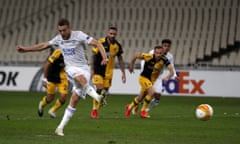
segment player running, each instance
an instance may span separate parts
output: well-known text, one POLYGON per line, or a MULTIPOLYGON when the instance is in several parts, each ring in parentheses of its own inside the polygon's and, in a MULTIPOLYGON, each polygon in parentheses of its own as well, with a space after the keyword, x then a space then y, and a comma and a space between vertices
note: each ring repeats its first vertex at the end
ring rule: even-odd
POLYGON ((165 57, 163 48, 161 46, 157 46, 154 48, 154 52, 153 54, 145 53, 138 53, 133 57, 129 67, 129 71, 132 73, 134 69, 134 64, 137 58, 138 59, 142 59, 145 61, 142 72, 141 73, 139 77, 139 81, 141 88, 139 95, 136 97, 134 99, 131 103, 126 106, 126 110, 125 115, 127 119, 130 115, 132 109, 139 104, 144 97, 145 97, 144 103, 143 104, 141 110, 140 116, 143 118, 147 118, 148 114, 146 110, 147 106, 155 92, 153 85, 159 75, 164 67, 165 65, 169 69, 169 73, 168 75, 164 77, 164 81, 168 81, 174 74, 172 65, 171 64, 166 57, 165 57))

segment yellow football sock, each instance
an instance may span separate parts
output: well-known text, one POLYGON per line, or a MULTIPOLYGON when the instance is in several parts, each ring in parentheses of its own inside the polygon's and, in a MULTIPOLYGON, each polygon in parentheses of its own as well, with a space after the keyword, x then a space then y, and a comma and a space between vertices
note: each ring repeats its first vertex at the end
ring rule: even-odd
POLYGON ((151 96, 147 95, 144 100, 141 110, 141 111, 146 110, 147 107, 151 100, 151 96))
POLYGON ((62 104, 58 98, 55 103, 51 108, 52 111, 54 112, 58 110, 63 104, 63 102, 62 104))
MULTIPOLYGON (((102 104, 98 102, 94 99, 93 100, 93 109, 95 109, 99 110, 101 108, 102 104)), ((99 94, 103 94, 103 90, 101 89, 97 89, 97 93, 99 94)))
POLYGON ((102 106, 102 104, 98 102, 97 107, 97 109, 100 109, 102 106))
POLYGON ((129 106, 130 110, 131 109, 137 105, 139 104, 139 102, 137 98, 135 98, 131 103, 129 106))
POLYGON ((99 104, 94 98, 93 100, 93 109, 98 109, 99 108, 99 104))
POLYGON ((47 96, 44 96, 40 102, 42 107, 44 107, 47 103, 47 96))

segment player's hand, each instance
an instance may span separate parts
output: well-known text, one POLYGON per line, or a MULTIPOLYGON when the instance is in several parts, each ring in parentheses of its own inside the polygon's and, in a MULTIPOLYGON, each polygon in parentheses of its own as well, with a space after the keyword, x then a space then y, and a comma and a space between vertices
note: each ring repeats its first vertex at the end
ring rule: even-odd
POLYGON ((164 77, 163 80, 165 82, 166 82, 170 79, 168 77, 164 77))
POLYGON ((16 48, 17 51, 20 52, 25 52, 25 48, 23 46, 17 45, 16 48))
POLYGON ((108 62, 108 58, 106 58, 102 60, 101 65, 106 65, 108 62))
POLYGON ((126 77, 124 73, 122 76, 122 82, 125 83, 126 83, 126 77))
POLYGON ((178 81, 180 80, 180 79, 177 75, 174 79, 178 81))
POLYGON ((47 88, 47 82, 48 84, 47 78, 43 78, 42 81, 42 83, 43 87, 47 88))
POLYGON ((43 87, 47 88, 47 82, 43 81, 42 83, 43 87))
POLYGON ((134 73, 134 65, 130 64, 129 67, 129 71, 130 73, 134 73))

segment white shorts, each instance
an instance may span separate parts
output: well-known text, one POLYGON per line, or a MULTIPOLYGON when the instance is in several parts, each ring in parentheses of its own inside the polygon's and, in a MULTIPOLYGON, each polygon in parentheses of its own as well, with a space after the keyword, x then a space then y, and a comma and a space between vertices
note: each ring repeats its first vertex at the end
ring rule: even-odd
POLYGON ((86 93, 82 86, 78 84, 75 80, 75 76, 76 77, 80 75, 84 75, 84 76, 89 84, 90 78, 90 67, 86 65, 86 66, 77 67, 73 66, 66 66, 65 68, 66 74, 67 72, 68 79, 72 84, 73 86, 72 91, 76 92, 78 96, 79 96, 84 99, 86 98, 86 93))
POLYGON ((162 83, 163 85, 162 80, 163 82, 162 77, 160 74, 154 83, 153 87, 154 87, 156 93, 161 94, 162 94, 163 90, 163 86, 162 83))

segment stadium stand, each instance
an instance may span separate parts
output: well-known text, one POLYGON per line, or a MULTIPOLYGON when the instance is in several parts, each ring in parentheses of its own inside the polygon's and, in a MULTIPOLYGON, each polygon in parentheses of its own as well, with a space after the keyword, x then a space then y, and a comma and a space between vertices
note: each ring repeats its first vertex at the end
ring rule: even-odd
MULTIPOLYGON (((100 0, 39 0, 35 1, 31 0, 26 0, 22 1, 16 0, 0 0, 0 32, 1 30, 0 39, 1 48, 0 60, 2 64, 11 62, 16 63, 34 63, 38 62, 42 63, 48 55, 48 51, 44 51, 39 53, 25 54, 18 54, 15 50, 15 44, 29 45, 48 40, 57 33, 56 28, 58 19, 62 17, 67 17, 71 22, 74 29, 80 29, 97 38, 103 37, 108 26, 113 25, 118 27, 119 31, 119 39, 122 43, 125 52, 124 56, 127 63, 134 52, 139 51, 147 52, 155 46, 160 43, 163 38, 169 38, 173 40, 172 52, 174 55, 176 65, 183 66, 187 66, 200 63, 206 63, 216 66, 240 66, 240 0, 100 0)), ((88 56, 92 52, 88 50, 88 56)))

